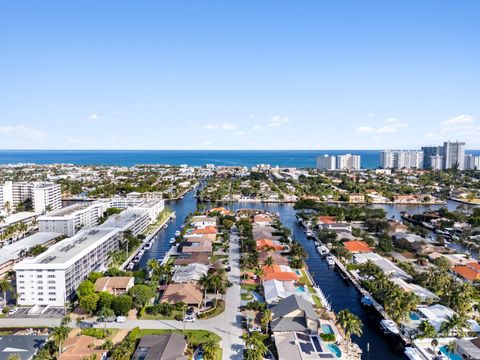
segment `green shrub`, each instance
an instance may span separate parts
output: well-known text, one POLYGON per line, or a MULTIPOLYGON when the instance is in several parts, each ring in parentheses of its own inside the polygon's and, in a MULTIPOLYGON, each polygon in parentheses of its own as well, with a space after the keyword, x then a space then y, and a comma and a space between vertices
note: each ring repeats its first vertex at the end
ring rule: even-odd
POLYGON ((336 337, 335 334, 330 333, 326 334, 322 334, 324 333, 320 334, 321 339, 324 341, 328 342, 335 341, 336 337))
POLYGON ((82 335, 90 336, 94 337, 98 339, 103 339, 107 337, 111 334, 111 330, 110 329, 96 328, 88 328, 82 330, 82 335))

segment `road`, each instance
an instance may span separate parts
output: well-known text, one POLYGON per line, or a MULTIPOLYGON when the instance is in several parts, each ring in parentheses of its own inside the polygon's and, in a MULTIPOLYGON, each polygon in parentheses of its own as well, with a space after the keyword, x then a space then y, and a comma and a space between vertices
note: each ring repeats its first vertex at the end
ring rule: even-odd
MULTIPOLYGON (((126 328, 131 329, 137 327, 145 329, 174 329, 183 330, 184 326, 188 330, 208 330, 219 335, 222 339, 223 359, 236 360, 241 360, 243 357, 243 351, 244 345, 242 337, 242 316, 239 309, 241 303, 240 292, 240 252, 238 238, 236 235, 231 235, 229 254, 229 262, 231 269, 229 273, 229 280, 233 285, 227 290, 226 297, 226 308, 223 313, 213 318, 204 320, 198 320, 192 323, 185 323, 174 320, 129 320, 123 323, 108 323, 98 324, 97 327, 126 328)), ((0 327, 21 327, 30 326, 34 327, 47 326, 51 327, 59 325, 61 319, 49 318, 5 318, 0 320, 0 327)), ((77 325, 72 322, 71 326, 73 327, 77 325)))

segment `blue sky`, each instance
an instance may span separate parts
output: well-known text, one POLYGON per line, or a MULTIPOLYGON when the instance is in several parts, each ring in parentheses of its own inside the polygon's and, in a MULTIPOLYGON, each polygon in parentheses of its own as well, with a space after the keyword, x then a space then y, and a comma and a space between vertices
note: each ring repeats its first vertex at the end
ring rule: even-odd
POLYGON ((474 1, 194 1, 20 1, 0 1, 0 148, 7 149, 353 149, 414 148, 447 140, 466 140, 468 149, 480 149, 480 1, 474 1))

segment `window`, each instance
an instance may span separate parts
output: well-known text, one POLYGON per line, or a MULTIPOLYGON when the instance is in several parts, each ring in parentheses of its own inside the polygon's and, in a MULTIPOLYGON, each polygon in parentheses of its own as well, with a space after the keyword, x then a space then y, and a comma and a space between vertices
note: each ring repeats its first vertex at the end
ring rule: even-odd
POLYGON ((38 295, 43 295, 43 292, 39 292, 38 295))
POLYGON ((37 278, 43 278, 43 276, 41 275, 37 275, 37 278))
POLYGON ((54 296, 57 294, 54 292, 49 292, 48 295, 52 295, 54 296))
POLYGON ((55 275, 48 275, 48 278, 55 278, 55 275))
POLYGON ((56 301, 56 298, 49 298, 49 301, 56 301))
POLYGON ((49 286, 48 289, 51 290, 55 290, 55 286, 49 286))
POLYGON ((54 279, 53 281, 51 280, 47 282, 50 284, 55 284, 55 283, 54 279))
POLYGON ((39 298, 38 301, 43 301, 44 299, 43 298, 39 298))

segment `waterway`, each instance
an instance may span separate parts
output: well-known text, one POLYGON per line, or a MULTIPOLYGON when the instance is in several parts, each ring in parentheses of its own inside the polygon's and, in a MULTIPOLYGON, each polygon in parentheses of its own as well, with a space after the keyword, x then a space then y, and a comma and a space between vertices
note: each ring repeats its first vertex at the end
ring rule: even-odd
MULTIPOLYGON (((353 340, 363 349, 363 359, 374 360, 381 360, 388 359, 397 360, 404 359, 402 349, 397 340, 384 336, 379 327, 379 317, 373 312, 367 310, 360 304, 360 296, 355 288, 342 279, 339 273, 328 267, 326 261, 319 256, 315 249, 314 242, 305 237, 303 229, 296 221, 296 213, 291 204, 240 203, 227 205, 234 210, 241 208, 254 208, 263 209, 279 215, 283 224, 291 230, 296 240, 300 242, 308 252, 309 256, 306 262, 311 273, 317 285, 319 285, 331 304, 335 312, 346 309, 359 316, 364 324, 362 337, 353 337, 353 340)), ((161 259, 170 247, 169 241, 174 235, 175 231, 180 229, 186 216, 196 209, 196 200, 194 196, 195 191, 189 191, 183 199, 167 202, 167 206, 176 212, 176 219, 169 224, 168 228, 161 230, 156 236, 156 240, 152 248, 146 252, 139 264, 140 268, 146 266, 147 261, 152 258, 161 259)), ((400 212, 405 211, 412 213, 423 212, 429 208, 437 209, 442 206, 409 206, 373 205, 385 209, 389 218, 393 217, 400 221, 400 212)), ((452 211, 460 204, 450 200, 445 206, 452 211)))

